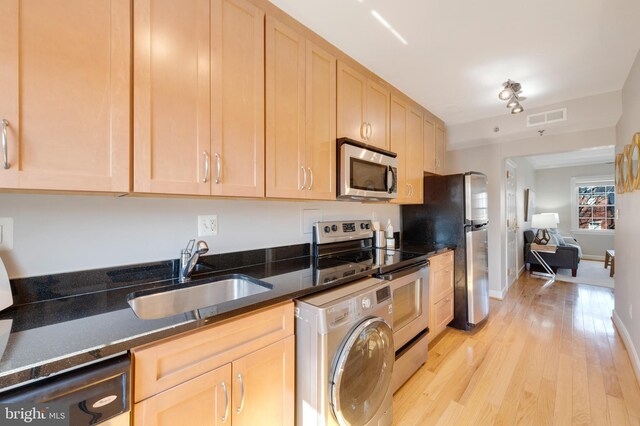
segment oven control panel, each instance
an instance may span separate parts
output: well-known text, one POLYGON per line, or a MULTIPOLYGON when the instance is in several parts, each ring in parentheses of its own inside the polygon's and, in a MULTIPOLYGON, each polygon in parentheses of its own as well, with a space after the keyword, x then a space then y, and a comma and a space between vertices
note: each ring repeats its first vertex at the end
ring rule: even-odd
POLYGON ((316 222, 314 225, 314 241, 318 244, 372 238, 373 234, 372 225, 370 220, 357 220, 353 221, 330 221, 316 222))

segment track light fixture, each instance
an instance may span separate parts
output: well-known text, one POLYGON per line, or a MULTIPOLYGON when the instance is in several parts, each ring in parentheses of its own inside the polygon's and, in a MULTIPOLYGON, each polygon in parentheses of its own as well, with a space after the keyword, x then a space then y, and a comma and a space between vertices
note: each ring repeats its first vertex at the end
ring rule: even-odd
POLYGON ((507 81, 503 83, 503 89, 499 92, 498 96, 500 100, 508 101, 506 105, 507 108, 511 108, 511 114, 517 114, 525 110, 519 103, 527 98, 520 96, 521 92, 521 84, 508 79, 507 81))

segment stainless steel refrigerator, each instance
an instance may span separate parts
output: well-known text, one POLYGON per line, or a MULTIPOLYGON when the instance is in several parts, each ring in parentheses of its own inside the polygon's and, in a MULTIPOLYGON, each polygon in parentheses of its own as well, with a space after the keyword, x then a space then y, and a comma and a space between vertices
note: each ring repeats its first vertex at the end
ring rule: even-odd
POLYGON ((412 205, 402 206, 402 236, 404 243, 414 243, 438 246, 442 245, 455 246, 454 261, 454 318, 449 325, 459 329, 467 330, 485 320, 489 313, 488 251, 487 238, 488 212, 487 179, 485 174, 474 172, 443 176, 431 175, 424 177, 424 205, 412 205))

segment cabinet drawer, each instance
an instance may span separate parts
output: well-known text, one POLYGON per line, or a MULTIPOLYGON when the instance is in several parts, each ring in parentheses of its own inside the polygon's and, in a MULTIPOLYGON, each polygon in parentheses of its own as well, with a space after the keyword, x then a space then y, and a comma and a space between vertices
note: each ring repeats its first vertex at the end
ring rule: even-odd
POLYGON ((453 290, 454 281, 453 277, 453 265, 434 271, 432 275, 431 288, 431 296, 434 302, 437 302, 441 300, 445 297, 451 294, 453 290))
POLYGON ((453 268, 453 255, 455 251, 451 250, 444 253, 430 257, 429 259, 431 271, 435 271, 449 267, 453 268))
POLYGON ((446 328, 447 324, 453 319, 454 313, 454 300, 452 292, 440 301, 434 304, 434 337, 446 328))
POLYGON ((149 397, 214 369, 293 334, 294 330, 293 301, 282 304, 226 321, 219 324, 160 342, 147 345, 132 350, 134 365, 134 402, 139 402, 149 397))

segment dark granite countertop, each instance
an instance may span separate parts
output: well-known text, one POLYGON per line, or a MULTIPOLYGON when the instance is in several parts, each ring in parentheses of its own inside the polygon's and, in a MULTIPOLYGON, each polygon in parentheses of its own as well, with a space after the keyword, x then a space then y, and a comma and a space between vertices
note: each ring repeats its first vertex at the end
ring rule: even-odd
MULTIPOLYGON (((199 310, 199 319, 191 312, 154 320, 140 320, 127 303, 127 296, 134 292, 178 288, 182 286, 173 277, 174 266, 171 261, 100 270, 100 275, 87 271, 17 281, 32 281, 25 283, 11 281, 13 286, 21 286, 21 290, 14 300, 18 304, 0 313, 0 349, 4 348, 0 361, 0 391, 105 358, 124 353, 135 347, 204 326, 244 313, 274 304, 342 285, 345 280, 324 284, 316 283, 312 259, 307 248, 289 253, 304 255, 281 260, 282 250, 258 256, 253 253, 262 251, 243 252, 238 256, 206 256, 203 260, 202 272, 194 274, 193 283, 228 274, 244 274, 272 285, 272 290, 199 310), (67 294, 65 281, 73 282, 74 292, 79 287, 83 294, 67 294)), ((397 249, 429 256, 449 249, 431 245, 411 244, 403 245, 397 249)))

